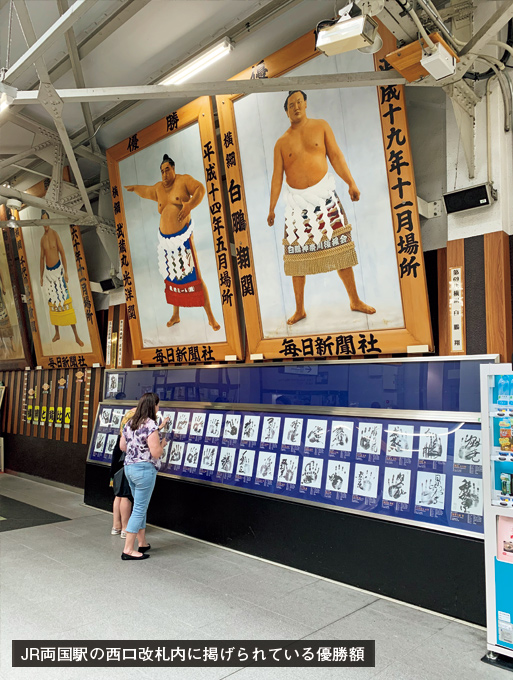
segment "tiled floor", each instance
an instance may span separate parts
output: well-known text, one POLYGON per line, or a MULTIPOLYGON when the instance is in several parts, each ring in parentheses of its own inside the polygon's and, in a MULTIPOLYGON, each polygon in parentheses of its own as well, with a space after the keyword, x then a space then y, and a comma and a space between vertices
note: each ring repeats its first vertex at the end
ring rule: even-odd
POLYGON ((485 631, 321 579, 157 529, 149 528, 152 558, 139 564, 119 560, 123 544, 119 537, 110 535, 111 515, 84 506, 81 495, 3 473, 0 477, 0 494, 70 519, 66 521, 0 533, 0 679, 5 680, 143 679, 214 680, 231 677, 235 680, 338 680, 342 678, 388 680, 507 679, 508 673, 480 662, 485 650, 485 631), (376 639, 376 668, 346 669, 305 669, 225 668, 15 669, 11 668, 11 639, 107 640, 122 639, 195 640, 224 639, 250 640, 265 639, 340 640, 347 639, 376 639))

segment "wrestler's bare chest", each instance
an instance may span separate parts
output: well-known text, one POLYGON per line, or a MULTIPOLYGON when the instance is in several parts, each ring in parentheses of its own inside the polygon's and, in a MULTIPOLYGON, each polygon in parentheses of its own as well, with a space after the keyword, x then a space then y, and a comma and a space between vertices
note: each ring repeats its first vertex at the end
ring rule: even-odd
POLYGON ((44 251, 50 252, 58 250, 58 246, 57 241, 55 235, 50 233, 51 234, 45 234, 42 238, 42 243, 44 251))
POLYGON ((313 128, 307 128, 303 130, 289 130, 287 134, 283 136, 282 141, 281 150, 284 163, 292 163, 297 160, 303 159, 306 156, 320 156, 324 157, 326 153, 323 130, 315 127, 313 128))
POLYGON ((167 188, 162 185, 160 185, 157 190, 158 210, 161 215, 165 208, 169 206, 174 206, 177 208, 181 208, 184 202, 188 201, 190 198, 184 181, 177 178, 171 187, 167 188))

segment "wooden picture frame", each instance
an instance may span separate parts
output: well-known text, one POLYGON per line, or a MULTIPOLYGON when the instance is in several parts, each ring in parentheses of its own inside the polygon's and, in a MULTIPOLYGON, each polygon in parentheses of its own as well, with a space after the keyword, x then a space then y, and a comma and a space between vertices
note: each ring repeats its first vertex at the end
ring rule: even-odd
MULTIPOLYGON (((26 244, 23 235, 23 228, 19 227, 14 228, 17 249, 20 259, 21 274, 27 302, 30 327, 38 366, 47 369, 62 369, 91 367, 95 365, 103 365, 103 354, 89 280, 80 228, 72 225, 69 229, 73 261, 68 257, 68 267, 75 265, 77 276, 77 286, 80 290, 80 296, 74 296, 72 300, 72 308, 83 305, 85 323, 83 327, 87 329, 90 351, 80 351, 80 345, 77 352, 45 352, 38 317, 38 312, 42 314, 43 310, 36 309, 34 293, 34 285, 40 286, 40 282, 33 283, 30 275, 26 244)), ((13 211, 15 218, 19 219, 18 211, 13 211)), ((66 323, 63 327, 70 325, 74 328, 76 323, 76 319, 74 324, 66 323)), ((69 250, 69 244, 64 244, 65 248, 69 250)), ((51 216, 48 224, 51 228, 51 216)), ((26 229, 35 229, 33 226, 26 229)), ((59 349, 57 344, 55 350, 59 349)))
MULTIPOLYGON (((221 185, 221 167, 218 156, 212 103, 209 97, 201 97, 133 135, 107 150, 107 159, 125 290, 128 320, 132 345, 133 358, 144 364, 180 364, 243 359, 243 352, 229 237, 226 225, 224 200, 221 185), (212 241, 207 255, 217 266, 214 292, 217 308, 221 310, 223 319, 218 319, 226 338, 219 341, 173 341, 173 330, 166 318, 155 320, 152 327, 146 316, 141 317, 141 302, 149 286, 140 285, 137 291, 137 277, 142 282, 142 275, 134 273, 134 261, 129 232, 141 223, 128 215, 131 198, 122 185, 120 163, 146 149, 150 155, 163 147, 159 143, 170 139, 172 144, 179 143, 179 134, 198 124, 201 159, 195 157, 195 162, 202 165, 203 178, 195 177, 206 189, 209 215, 212 232, 203 232, 202 238, 212 241), (154 337, 164 335, 168 343, 144 342, 144 335, 150 327, 154 337)), ((183 338, 194 337, 191 326, 183 328, 191 314, 186 311, 201 304, 180 306, 180 327, 176 329, 176 337, 183 333, 183 338)), ((140 184, 155 186, 160 178, 160 166, 162 159, 161 155, 157 161, 152 157, 151 168, 156 167, 142 176, 140 184)), ((162 287, 151 291, 162 313, 171 316, 170 306, 164 308, 169 284, 161 277, 162 287)), ((207 268, 201 258, 203 274, 199 275, 199 266, 193 246, 192 251, 199 280, 205 279, 205 271, 213 282, 212 267, 207 268)), ((137 168, 136 163, 149 156, 134 158, 133 168, 137 168)), ((211 298, 213 294, 212 284, 208 284, 211 298)), ((184 172, 177 164, 176 173, 184 172)), ((213 335, 207 328, 203 335, 213 335)), ((155 285, 157 274, 159 270, 155 267, 155 285)), ((145 200, 134 194, 139 201, 145 200)), ((184 292, 173 288, 174 292, 184 292)))
MULTIPOLYGON (((404 326, 385 329, 348 331, 344 329, 316 334, 301 334, 300 323, 293 327, 297 333, 268 338, 264 334, 255 266, 254 248, 259 229, 265 229, 268 225, 253 225, 248 209, 247 194, 249 187, 244 185, 240 147, 234 105, 243 95, 220 95, 216 97, 227 185, 240 188, 240 201, 236 207, 232 206, 231 217, 250 355, 259 358, 347 357, 354 355, 377 356, 408 352, 417 347, 419 353, 434 350, 433 343, 414 177, 406 116, 403 86, 377 87, 377 102, 379 109, 391 211, 391 224, 395 246, 404 326), (390 114, 389 103, 394 110, 390 114)), ((249 79, 278 77, 318 57, 314 33, 310 32, 287 46, 237 75, 232 79, 249 79)), ((382 49, 374 58, 375 70, 383 70, 390 68, 383 57, 396 47, 395 38, 383 27, 379 27, 385 44, 382 49)), ((301 87, 301 76, 294 76, 293 86, 301 87)), ((390 252, 393 259, 393 247, 390 242, 390 252)), ((283 101, 289 93, 283 92, 283 101)))
MULTIPOLYGON (((5 265, 0 262, 1 268, 1 278, 8 297, 13 299, 14 311, 11 304, 11 314, 15 315, 16 327, 12 328, 12 323, 3 294, 0 308, 7 317, 6 326, 10 327, 6 334, 9 338, 9 343, 18 344, 14 357, 8 357, 7 344, 5 346, 5 357, 3 345, 0 349, 0 370, 14 370, 32 366, 32 358, 20 289, 16 269, 15 254, 13 242, 13 230, 9 228, 1 228, 0 237, 1 261, 5 251, 5 265)), ((7 220, 7 211, 5 205, 0 205, 0 220, 7 220)), ((7 341, 2 338, 2 334, 0 331, 0 343, 7 341)))

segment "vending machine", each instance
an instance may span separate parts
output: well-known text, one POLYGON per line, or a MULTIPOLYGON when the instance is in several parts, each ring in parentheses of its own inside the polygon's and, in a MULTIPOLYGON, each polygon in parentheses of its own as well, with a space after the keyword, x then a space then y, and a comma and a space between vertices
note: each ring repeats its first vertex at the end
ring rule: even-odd
POLYGON ((483 444, 483 480, 485 560, 487 615, 487 658, 494 661, 498 654, 513 658, 513 376, 511 364, 481 365, 481 393, 483 444))

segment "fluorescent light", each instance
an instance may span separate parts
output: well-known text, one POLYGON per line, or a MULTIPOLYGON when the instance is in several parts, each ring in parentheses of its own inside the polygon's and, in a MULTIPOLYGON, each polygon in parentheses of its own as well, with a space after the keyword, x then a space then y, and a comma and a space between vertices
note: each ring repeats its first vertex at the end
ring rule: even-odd
POLYGON ((233 43, 227 38, 224 39, 206 51, 190 61, 180 68, 175 71, 160 82, 159 85, 177 85, 184 82, 228 54, 233 48, 233 43))
POLYGON ((9 105, 9 103, 6 99, 2 98, 0 101, 0 113, 7 109, 9 105))

